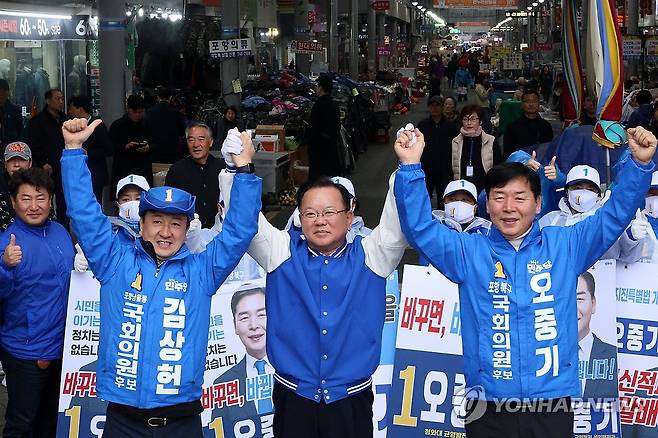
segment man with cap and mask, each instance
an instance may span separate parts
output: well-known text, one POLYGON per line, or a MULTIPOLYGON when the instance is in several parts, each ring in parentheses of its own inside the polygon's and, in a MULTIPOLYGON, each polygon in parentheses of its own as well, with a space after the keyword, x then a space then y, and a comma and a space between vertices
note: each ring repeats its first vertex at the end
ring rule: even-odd
MULTIPOLYGON (((139 208, 139 201, 143 192, 148 192, 150 186, 144 177, 140 175, 129 175, 118 181, 116 192, 116 204, 119 210, 118 217, 109 217, 113 230, 122 243, 132 246, 140 233, 139 208)), ((75 257, 74 266, 75 270, 79 272, 83 272, 87 271, 89 267, 88 262, 78 243, 76 249, 77 253, 75 257)))
MULTIPOLYGON (((358 235, 364 237, 371 234, 372 230, 365 226, 363 219, 361 216, 354 215, 352 221, 350 229, 348 231, 346 238, 348 242, 353 242, 355 237, 358 235)), ((352 181, 344 177, 336 176, 331 178, 333 182, 342 186, 346 189, 351 199, 350 206, 351 211, 354 213, 357 205, 356 198, 355 189, 352 181)), ((301 223, 299 209, 296 207, 283 230, 287 231, 294 226, 297 230, 301 230, 301 223)))
POLYGON ((194 215, 195 198, 185 191, 170 187, 158 187, 142 193, 139 206, 141 237, 130 246, 121 242, 95 199, 82 145, 101 121, 97 120, 88 125, 84 118, 66 121, 62 129, 66 146, 61 161, 63 185, 73 229, 89 261, 90 268, 101 284, 101 326, 97 372, 97 392, 99 397, 109 402, 104 430, 104 437, 144 436, 177 437, 202 437, 200 414, 202 410, 201 399, 211 298, 241 258, 257 230, 262 180, 253 174, 253 149, 246 148, 232 157, 237 167, 232 194, 236 206, 227 215, 222 232, 199 254, 191 254, 184 242, 186 231, 194 215))
MULTIPOLYGON (((569 226, 579 222, 593 215, 605 203, 607 198, 602 196, 599 172, 594 168, 587 165, 579 165, 574 167, 568 172, 565 185, 566 196, 559 201, 559 210, 548 213, 538 221, 541 228, 548 226, 569 226)), ((646 232, 640 234, 639 228, 631 221, 631 225, 603 255, 600 259, 617 259, 629 263, 633 263, 639 259, 641 248, 638 241, 646 236, 646 232)))

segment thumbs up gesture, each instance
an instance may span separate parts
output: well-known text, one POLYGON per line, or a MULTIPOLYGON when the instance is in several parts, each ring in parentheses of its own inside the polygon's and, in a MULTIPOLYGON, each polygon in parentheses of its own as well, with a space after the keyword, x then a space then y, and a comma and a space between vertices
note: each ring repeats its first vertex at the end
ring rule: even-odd
POLYGON ((636 218, 631 221, 630 228, 630 232, 632 236, 633 240, 638 241, 643 239, 647 236, 650 225, 646 218, 642 212, 638 210, 636 213, 636 218))
POLYGON ((550 180, 551 181, 553 181, 557 179, 557 170, 555 165, 556 157, 555 155, 551 160, 549 164, 550 165, 545 166, 544 171, 546 178, 550 180))
POLYGON ((77 118, 64 122, 62 128, 62 132, 65 143, 65 149, 78 149, 82 148, 82 144, 89 138, 97 126, 102 123, 100 119, 95 120, 88 124, 87 120, 82 118, 77 118))
POLYGON ((533 150, 531 159, 529 160, 528 161, 526 165, 534 171, 536 172, 540 169, 541 165, 536 159, 536 151, 534 151, 533 150))
POLYGON ((4 251, 2 258, 5 265, 11 268, 15 267, 21 262, 22 258, 22 251, 20 246, 16 244, 16 236, 11 233, 9 242, 4 251))

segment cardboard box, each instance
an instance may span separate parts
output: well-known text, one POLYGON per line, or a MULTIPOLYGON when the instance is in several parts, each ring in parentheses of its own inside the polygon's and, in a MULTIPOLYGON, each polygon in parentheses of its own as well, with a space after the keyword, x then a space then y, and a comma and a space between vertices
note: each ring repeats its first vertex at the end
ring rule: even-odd
POLYGON ((261 135, 274 135, 278 136, 278 144, 271 146, 275 147, 272 150, 264 148, 262 149, 271 152, 281 152, 285 150, 285 129, 284 125, 258 125, 255 132, 256 136, 261 135))

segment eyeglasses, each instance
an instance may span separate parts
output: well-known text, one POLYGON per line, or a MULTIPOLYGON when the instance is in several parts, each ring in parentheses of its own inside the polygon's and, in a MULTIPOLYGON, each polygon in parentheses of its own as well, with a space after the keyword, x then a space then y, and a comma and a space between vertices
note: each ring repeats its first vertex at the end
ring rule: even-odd
POLYGON ((479 121, 479 117, 475 116, 470 116, 472 117, 467 117, 463 118, 463 121, 468 122, 475 122, 479 121))
POLYGON ((348 209, 337 210, 339 211, 329 209, 324 211, 320 213, 313 210, 308 210, 300 214, 301 218, 306 220, 310 222, 317 220, 320 216, 328 220, 335 218, 339 214, 348 211, 348 209))

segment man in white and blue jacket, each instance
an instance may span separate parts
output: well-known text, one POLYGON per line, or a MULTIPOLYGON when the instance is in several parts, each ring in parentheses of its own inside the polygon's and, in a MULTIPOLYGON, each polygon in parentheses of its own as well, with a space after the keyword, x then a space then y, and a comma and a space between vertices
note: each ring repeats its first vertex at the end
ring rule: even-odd
POLYGON ((260 208, 261 180, 253 174, 252 151, 247 149, 232 157, 238 166, 233 189, 234 209, 227 215, 222 232, 199 254, 191 254, 184 243, 186 230, 194 215, 195 198, 185 191, 169 187, 156 187, 142 194, 139 207, 142 237, 132 245, 125 245, 112 229, 110 221, 102 213, 92 191, 91 179, 81 146, 99 122, 94 120, 88 127, 85 118, 65 122, 63 129, 66 147, 61 160, 64 191, 73 229, 96 277, 101 284, 100 301, 101 328, 97 369, 97 390, 99 398, 109 401, 104 437, 151 436, 168 437, 201 437, 201 397, 209 324, 211 297, 238 263, 255 233, 260 208))
MULTIPOLYGON (((319 178, 300 187, 297 194, 302 229, 278 230, 260 214, 257 234, 247 252, 266 270, 267 358, 276 371, 272 400, 274 405, 274 435, 278 438, 309 438, 330 437, 353 438, 372 437, 372 376, 379 363, 382 332, 385 314, 386 279, 398 265, 407 243, 401 231, 392 190, 388 193, 379 225, 366 237, 357 235, 351 243, 347 238, 353 217, 350 196, 346 188, 328 178, 319 178)), ((232 174, 224 169, 220 174, 220 191, 229 194, 232 174)), ((231 199, 224 199, 229 212, 238 206, 232 193, 231 199)), ((234 141, 230 132, 223 147, 234 141)))
POLYGON ((535 218, 541 209, 541 188, 537 173, 519 163, 504 163, 494 167, 486 177, 487 206, 493 225, 488 235, 455 233, 431 218, 431 207, 425 188, 424 175, 419 163, 425 140, 418 131, 416 144, 396 143, 395 149, 401 164, 395 178, 395 195, 402 228, 410 243, 449 279, 459 285, 466 386, 484 393, 480 418, 466 418, 467 437, 573 437, 573 414, 570 409, 570 397, 579 396, 578 355, 578 336, 575 293, 578 275, 588 269, 624 231, 644 197, 650 184, 656 139, 649 131, 637 128, 626 131, 632 155, 624 165, 610 200, 592 216, 572 226, 540 228, 535 218), (506 410, 506 404, 496 402, 510 400, 535 402, 532 410, 506 410))

